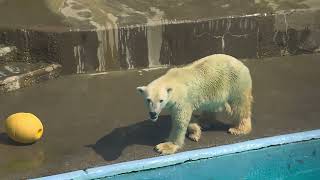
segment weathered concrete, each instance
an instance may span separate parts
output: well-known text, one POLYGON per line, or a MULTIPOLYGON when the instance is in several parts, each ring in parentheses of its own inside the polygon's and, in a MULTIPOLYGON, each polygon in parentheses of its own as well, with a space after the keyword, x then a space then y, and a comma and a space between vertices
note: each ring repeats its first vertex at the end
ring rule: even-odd
POLYGON ((61 29, 82 30, 91 29, 95 30, 119 26, 149 24, 161 24, 165 21, 172 22, 183 20, 196 21, 200 19, 217 18, 231 16, 239 16, 258 13, 272 13, 277 11, 297 9, 301 9, 320 8, 320 3, 316 0, 301 0, 297 1, 287 0, 220 0, 216 1, 206 0, 178 0, 174 1, 166 0, 153 0, 149 1, 145 0, 138 0, 134 1, 126 0, 119 1, 115 0, 96 0, 92 1, 80 0, 45 0, 41 1, 33 0, 29 0, 28 3, 22 0, 1 0, 0 5, 1 19, 0 26, 5 27, 15 27, 29 29, 37 28, 50 29, 61 29), (6 18, 9 14, 11 18, 6 18))
POLYGON ((228 0, 213 1, 205 0, 154 1, 140 0, 135 1, 97 0, 90 1, 82 0, 50 0, 42 1, 30 0, 28 6, 23 0, 2 0, 0 4, 0 42, 10 45, 15 45, 21 52, 20 59, 34 60, 43 59, 50 61, 55 61, 63 65, 63 72, 70 73, 98 72, 112 70, 155 67, 161 65, 178 65, 187 63, 204 56, 215 53, 225 53, 242 58, 256 58, 307 53, 319 52, 320 42, 320 10, 320 4, 318 0, 304 0, 300 1, 280 0, 236 0, 232 1, 228 0), (28 7, 32 13, 26 10, 13 14, 22 6, 28 7), (9 14, 14 19, 9 22, 6 15, 1 16, 2 12, 9 14), (51 12, 43 15, 44 10, 51 12), (19 19, 21 16, 26 18, 19 19))
POLYGON ((7 46, 0 44, 0 94, 11 91, 19 89, 25 87, 30 86, 41 81, 52 79, 56 77, 60 74, 61 70, 61 65, 54 63, 48 63, 41 61, 37 60, 32 63, 29 62, 28 58, 19 58, 19 53, 15 46, 7 46))
POLYGON ((17 48, 14 46, 5 46, 0 44, 0 64, 7 62, 11 62, 15 60, 16 60, 17 56, 17 48))
POLYGON ((55 78, 59 76, 61 69, 61 65, 57 64, 51 64, 40 62, 29 64, 31 63, 17 62, 11 62, 7 63, 0 63, 0 94, 11 91, 30 86, 39 82, 55 78))
MULTIPOLYGON (((157 124, 145 121, 148 117, 142 98, 136 92, 135 87, 147 83, 164 73, 165 69, 157 70, 125 71, 104 73, 100 74, 67 76, 4 95, 0 95, 0 119, 4 119, 9 115, 16 112, 31 112, 35 114, 44 122, 44 135, 41 141, 31 145, 25 146, 15 144, 8 140, 5 134, 0 134, 0 179, 19 179, 27 177, 36 177, 113 163, 155 156, 159 155, 153 151, 153 146, 162 141, 168 134, 170 126, 170 118, 164 114, 157 124)), ((185 150, 214 146, 263 137, 320 128, 319 93, 320 89, 319 76, 320 55, 314 54, 313 55, 289 56, 278 58, 264 59, 260 61, 251 60, 244 63, 250 68, 253 78, 253 89, 255 100, 253 108, 253 132, 246 136, 235 136, 228 134, 226 130, 231 122, 219 119, 211 129, 203 133, 202 139, 197 143, 186 140, 185 150)), ((4 132, 1 126, 0 131, 4 132)))

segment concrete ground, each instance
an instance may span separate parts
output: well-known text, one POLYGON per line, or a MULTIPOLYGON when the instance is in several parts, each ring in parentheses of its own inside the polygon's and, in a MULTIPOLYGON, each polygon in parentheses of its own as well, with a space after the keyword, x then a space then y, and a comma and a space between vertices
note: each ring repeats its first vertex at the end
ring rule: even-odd
MULTIPOLYGON (((136 92, 135 87, 147 83, 164 73, 164 69, 148 71, 132 71, 112 72, 104 74, 66 76, 11 93, 0 95, 0 117, 2 124, 0 130, 0 179, 19 179, 43 176, 92 167, 150 157, 159 156, 153 150, 153 146, 160 142, 168 135, 170 118, 165 115, 160 118, 156 125, 146 120, 148 116, 141 97, 136 92), (9 115, 16 112, 32 112, 40 118, 44 125, 44 137, 38 142, 31 145, 21 145, 11 142, 4 133, 3 120, 9 115)), ((320 54, 291 56, 259 60, 249 60, 245 61, 252 73, 254 90, 253 131, 250 135, 242 136, 233 136, 226 132, 230 122, 224 121, 218 121, 212 129, 203 133, 202 139, 198 143, 187 140, 183 151, 232 143, 258 138, 308 130, 320 128, 320 107, 319 103, 320 97, 320 85, 319 81, 320 73, 320 54)))

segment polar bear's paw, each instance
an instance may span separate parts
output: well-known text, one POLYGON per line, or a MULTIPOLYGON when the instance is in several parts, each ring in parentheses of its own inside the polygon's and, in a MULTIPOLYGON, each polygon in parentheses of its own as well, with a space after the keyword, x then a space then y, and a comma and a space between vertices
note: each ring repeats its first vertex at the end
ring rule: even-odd
POLYGON ((252 129, 251 124, 251 118, 246 118, 242 119, 236 127, 231 128, 227 131, 230 131, 228 132, 234 135, 243 135, 248 134, 250 133, 252 129))
POLYGON ((193 141, 198 142, 201 136, 201 128, 198 124, 194 123, 190 123, 187 130, 188 132, 188 138, 193 141))
POLYGON ((229 128, 228 132, 234 135, 242 135, 249 134, 251 132, 251 128, 241 128, 237 127, 235 128, 229 128))
POLYGON ((188 134, 188 138, 193 141, 198 142, 200 139, 201 135, 196 133, 192 133, 194 134, 188 134))
POLYGON ((179 146, 171 142, 164 142, 166 143, 161 143, 156 146, 155 149, 155 150, 163 155, 172 154, 176 152, 179 148, 179 146))

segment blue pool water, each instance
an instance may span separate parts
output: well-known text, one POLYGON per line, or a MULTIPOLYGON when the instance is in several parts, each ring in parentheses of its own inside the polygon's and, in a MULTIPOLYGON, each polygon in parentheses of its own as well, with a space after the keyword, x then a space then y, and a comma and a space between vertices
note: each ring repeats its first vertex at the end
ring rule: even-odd
POLYGON ((106 180, 230 180, 280 180, 303 180, 320 179, 320 140, 312 140, 310 141, 300 142, 291 144, 275 146, 261 149, 232 154, 213 158, 187 162, 180 164, 155 169, 136 172, 103 178, 106 180))

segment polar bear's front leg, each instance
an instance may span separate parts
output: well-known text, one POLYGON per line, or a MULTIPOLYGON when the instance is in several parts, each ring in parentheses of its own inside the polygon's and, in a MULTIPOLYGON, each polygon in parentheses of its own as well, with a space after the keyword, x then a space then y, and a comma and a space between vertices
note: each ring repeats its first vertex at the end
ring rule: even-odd
POLYGON ((172 128, 169 137, 169 141, 167 142, 158 144, 155 148, 159 153, 164 154, 172 154, 176 152, 177 150, 183 146, 187 129, 188 126, 192 115, 192 109, 190 108, 184 108, 181 110, 175 110, 172 115, 172 128))

